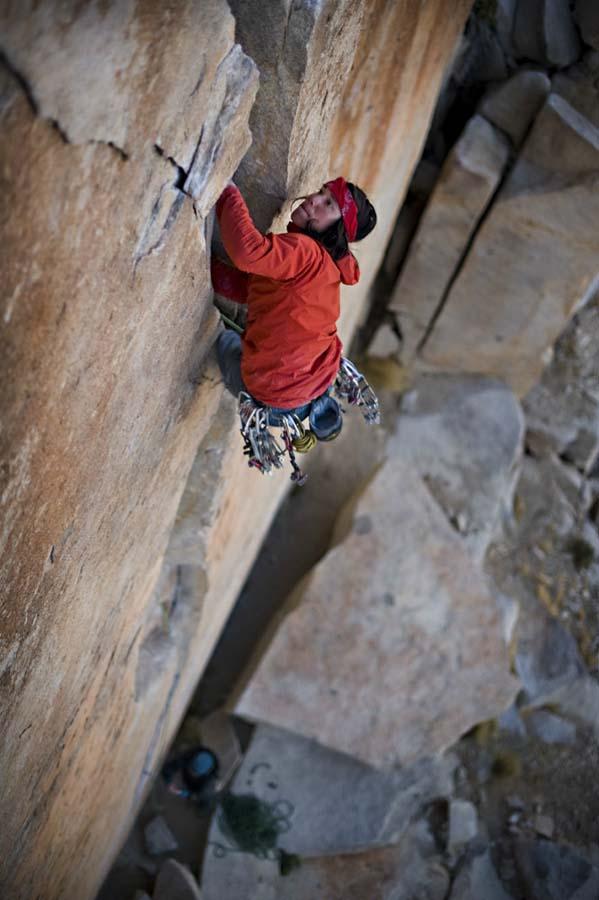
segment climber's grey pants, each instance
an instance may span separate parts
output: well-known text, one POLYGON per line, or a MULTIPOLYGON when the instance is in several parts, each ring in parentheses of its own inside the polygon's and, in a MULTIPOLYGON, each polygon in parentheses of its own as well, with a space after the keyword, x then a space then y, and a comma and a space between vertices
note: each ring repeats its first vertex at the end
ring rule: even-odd
POLYGON ((226 329, 219 337, 217 343, 217 354, 226 389, 237 398, 241 391, 247 392, 241 374, 241 356, 242 352, 240 335, 232 329, 226 329))

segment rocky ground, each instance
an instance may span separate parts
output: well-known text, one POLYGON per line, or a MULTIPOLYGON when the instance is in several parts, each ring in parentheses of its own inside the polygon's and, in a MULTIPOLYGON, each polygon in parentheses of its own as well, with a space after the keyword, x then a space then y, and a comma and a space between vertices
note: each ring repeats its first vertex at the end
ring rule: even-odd
POLYGON ((599 793, 593 776, 599 756, 599 305, 596 245, 591 237, 599 167, 598 99, 599 18, 591 2, 535 3, 478 3, 443 93, 425 152, 377 283, 373 313, 360 334, 365 369, 380 392, 385 427, 374 431, 350 412, 341 439, 312 453, 309 484, 284 502, 200 685, 171 755, 201 744, 212 748, 222 762, 219 776, 193 798, 175 796, 160 777, 99 897, 129 899, 137 888, 155 899, 263 900, 596 900, 599 895, 599 793), (484 357, 459 342, 477 315, 472 299, 483 292, 487 317, 474 326, 497 329, 484 357))

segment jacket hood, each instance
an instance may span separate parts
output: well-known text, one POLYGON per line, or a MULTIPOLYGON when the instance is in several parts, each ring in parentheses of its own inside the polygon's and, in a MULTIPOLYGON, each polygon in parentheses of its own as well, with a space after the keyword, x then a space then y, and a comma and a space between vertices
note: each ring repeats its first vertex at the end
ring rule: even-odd
MULTIPOLYGON (((352 285, 358 283, 360 276, 360 271, 358 261, 350 251, 345 256, 338 260, 333 260, 340 273, 340 279, 343 284, 352 285)), ((294 233, 305 234, 304 230, 300 228, 293 223, 289 222, 286 229, 288 233, 294 233)))
POLYGON ((334 261, 340 272, 341 281, 343 284, 350 285, 356 284, 359 280, 360 276, 360 271, 358 262, 351 252, 350 252, 338 260, 334 261))

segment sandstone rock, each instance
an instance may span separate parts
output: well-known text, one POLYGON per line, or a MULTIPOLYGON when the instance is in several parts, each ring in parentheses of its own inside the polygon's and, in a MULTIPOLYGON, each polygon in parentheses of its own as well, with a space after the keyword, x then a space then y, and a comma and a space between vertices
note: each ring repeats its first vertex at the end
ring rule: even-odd
POLYGON ((153 900, 206 900, 191 872, 183 865, 173 859, 167 859, 159 871, 153 894, 153 900))
MULTIPOLYGON (((1 754, 6 780, 0 859, 0 893, 32 894, 32 884, 47 897, 93 894, 108 857, 123 842, 123 825, 138 803, 162 743, 176 724, 168 719, 177 702, 179 648, 161 655, 151 690, 135 690, 153 680, 151 664, 135 677, 146 620, 154 615, 152 596, 181 492, 198 445, 216 409, 220 386, 201 380, 216 326, 208 273, 205 223, 197 218, 191 201, 178 187, 179 173, 165 154, 192 159, 205 119, 223 114, 219 149, 216 145, 206 197, 220 191, 248 144, 247 118, 257 85, 257 72, 237 82, 239 104, 234 118, 212 101, 219 63, 232 47, 234 23, 228 11, 188 3, 179 10, 188 27, 177 37, 163 15, 141 27, 142 12, 126 5, 103 16, 94 9, 68 9, 51 3, 11 17, 3 7, 3 52, 12 65, 20 68, 41 114, 36 116, 21 86, 3 106, 3 201, 6 217, 2 352, 3 380, 12 385, 2 396, 4 454, 9 466, 3 477, 3 614, 10 618, 2 703, 7 718, 1 754), (113 77, 124 45, 132 68, 108 105, 104 71, 113 77), (34 717, 44 732, 44 741, 23 743, 21 733, 34 717), (164 127, 173 138, 162 156, 154 149, 164 127), (60 846, 49 854, 57 820, 63 822, 60 846), (96 806, 88 784, 102 783, 102 806, 96 806), (184 77, 173 45, 188 53, 184 77), (188 98, 189 77, 199 84, 196 96, 188 98), (106 56, 105 68, 90 64, 99 53, 106 56), (41 116, 63 116, 56 128, 41 116), (90 125, 91 120, 116 128, 107 132, 90 125), (59 78, 69 70, 67 94, 59 78), (97 73, 97 92, 87 90, 97 73), (66 143, 64 133, 85 144, 66 143), (62 39, 69 54, 55 49, 62 39)), ((195 608, 190 610, 186 633, 194 637, 195 608)))
POLYGON ((418 378, 409 392, 403 396, 396 433, 390 444, 390 453, 396 453, 414 466, 454 527, 465 537, 468 548, 476 560, 482 560, 492 534, 501 518, 510 511, 520 461, 524 424, 521 408, 511 391, 501 382, 482 377, 454 375, 425 375, 418 378))
POLYGON ((596 50, 599 50, 599 9, 593 0, 576 0, 575 7, 575 18, 580 30, 583 40, 596 50))
POLYGON ((478 720, 500 713, 515 693, 516 683, 509 674, 498 611, 481 575, 413 468, 392 455, 339 521, 337 544, 290 597, 282 613, 282 621, 270 644, 259 648, 253 670, 234 708, 237 714, 279 725, 376 765, 404 764, 425 754, 445 749, 478 720))
MULTIPOLYGON (((187 172, 194 160, 203 122, 209 132, 218 119, 220 147, 210 138, 202 142, 200 157, 211 144, 214 150, 210 167, 205 172, 206 183, 214 178, 214 168, 227 158, 228 167, 221 173, 225 179, 247 148, 249 133, 239 125, 247 118, 257 86, 257 71, 254 63, 233 44, 234 21, 228 9, 216 0, 208 0, 200 9, 186 2, 180 10, 182 26, 175 28, 167 9, 152 17, 151 26, 154 41, 148 41, 133 3, 123 3, 104 11, 91 7, 79 12, 74 6, 58 12, 55 4, 26 3, 27 14, 16 16, 6 7, 0 19, 4 47, 11 66, 25 78, 41 117, 56 122, 65 138, 72 143, 101 142, 115 146, 130 157, 140 157, 155 144, 187 172), (229 96, 223 106, 222 82, 230 81, 229 96), (228 130, 228 141, 221 140, 228 130)), ((208 187, 213 196, 219 187, 216 183, 208 187)))
POLYGON ((518 841, 515 846, 515 854, 517 865, 524 882, 528 897, 532 900, 594 900, 599 891, 599 869, 593 866, 573 849, 542 840, 535 841, 518 841))
POLYGON ((280 876, 279 867, 275 862, 262 860, 247 854, 234 853, 222 858, 210 853, 205 859, 202 880, 202 889, 204 900, 246 900, 247 896, 258 897, 262 900, 301 900, 323 898, 327 900, 363 900, 367 897, 375 897, 380 900, 444 900, 449 884, 449 876, 436 855, 434 842, 422 822, 413 826, 396 846, 343 856, 302 859, 300 865, 284 876, 280 876))
POLYGON ((551 82, 544 72, 529 70, 520 70, 507 81, 492 90, 484 96, 478 109, 479 113, 495 126, 509 136, 515 148, 520 145, 537 113, 543 104, 551 88, 551 82))
POLYGON ((392 297, 390 308, 398 314, 404 340, 401 356, 409 361, 413 357, 442 301, 469 241, 500 179, 508 158, 508 141, 482 117, 476 115, 470 121, 444 164, 439 179, 423 215, 392 297))
POLYGON ((445 370, 481 371, 504 379, 520 396, 530 389, 542 372, 545 351, 551 347, 573 313, 593 295, 596 286, 599 239, 592 224, 599 217, 599 192, 592 187, 599 176, 599 132, 558 96, 551 94, 533 125, 517 163, 498 194, 491 211, 480 230, 422 353, 425 362, 445 370))
POLYGON ((573 21, 568 0, 519 0, 516 10, 513 29, 513 39, 516 52, 520 57, 541 63, 563 67, 572 63, 579 57, 581 50, 580 40, 573 21))
POLYGON ((151 855, 155 856, 174 851, 179 847, 176 839, 169 828, 165 820, 162 816, 156 816, 147 823, 144 829, 144 838, 147 852, 151 855))
MULTIPOLYGON (((231 793, 237 796, 252 795, 279 814, 281 819, 276 848, 304 857, 348 853, 397 842, 424 803, 438 796, 446 796, 452 789, 451 775, 456 762, 452 759, 423 759, 414 765, 395 772, 380 772, 347 755, 337 753, 292 733, 266 726, 259 726, 231 787, 231 793)), ((212 823, 210 841, 230 849, 235 843, 224 826, 222 810, 212 823)))
MULTIPOLYGON (((180 722, 189 694, 211 652, 288 482, 254 477, 238 453, 214 487, 218 503, 201 495, 213 517, 199 539, 202 561, 166 562, 162 586, 198 583, 198 595, 185 597, 169 620, 174 650, 160 655, 160 666, 147 666, 156 616, 154 591, 176 509, 193 457, 218 407, 220 380, 207 363, 217 321, 211 306, 207 253, 211 222, 202 218, 249 145, 247 119, 257 86, 257 70, 233 43, 235 23, 226 4, 211 2, 171 6, 120 4, 118 9, 53 2, 2 7, 2 59, 17 72, 18 81, 3 63, 0 90, 3 135, 4 283, 1 365, 3 446, 2 499, 3 706, 7 716, 1 764, 8 785, 2 800, 0 894, 44 894, 45 900, 94 894, 107 860, 121 844, 161 754, 180 722), (44 730, 44 743, 22 740, 33 720, 44 730), (88 792, 88 784, 102 782, 102 794, 88 792), (61 823, 61 845, 56 847, 56 821, 61 823)), ((309 47, 298 47, 293 26, 286 36, 315 72, 295 73, 306 88, 292 133, 271 133, 267 169, 286 141, 290 184, 319 184, 328 173, 358 173, 380 212, 375 239, 361 253, 362 279, 340 333, 348 340, 420 150, 446 62, 468 13, 469 0, 456 2, 449 21, 442 0, 418 10, 392 4, 383 16, 378 5, 323 3, 309 47), (351 80, 339 57, 338 24, 353 36, 362 8, 365 15, 351 80)), ((278 62, 261 80, 283 81, 287 51, 284 26, 278 62)), ((314 4, 294 5, 294 16, 312 15, 314 4)), ((254 18, 263 34, 263 3, 254 18)))
POLYGON ((449 900, 481 900, 484 896, 484 900, 513 900, 502 887, 491 860, 490 854, 488 850, 481 854, 473 856, 464 864, 453 884, 449 900))

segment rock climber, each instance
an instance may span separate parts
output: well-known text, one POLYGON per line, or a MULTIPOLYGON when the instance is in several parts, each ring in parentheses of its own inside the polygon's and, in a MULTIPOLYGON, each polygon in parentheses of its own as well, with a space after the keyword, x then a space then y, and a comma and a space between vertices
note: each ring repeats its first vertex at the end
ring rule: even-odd
POLYGON ((293 210, 287 233, 263 235, 255 226, 240 191, 231 181, 219 197, 216 208, 223 245, 233 265, 214 257, 211 264, 214 291, 227 298, 247 305, 247 325, 242 336, 229 328, 219 336, 217 347, 219 363, 227 389, 236 396, 248 395, 273 416, 291 414, 301 421, 309 417, 311 430, 320 441, 338 436, 342 422, 338 404, 329 394, 340 369, 343 348, 335 327, 340 313, 340 284, 357 284, 360 275, 357 261, 348 245, 367 236, 376 225, 377 215, 363 190, 341 177, 325 183, 318 192, 297 199, 303 201, 293 210))

